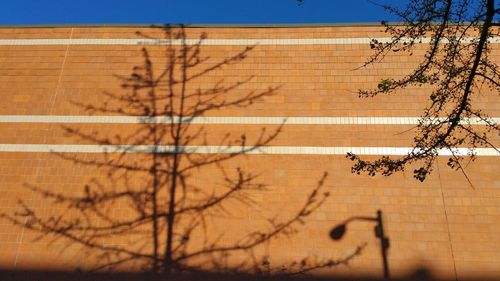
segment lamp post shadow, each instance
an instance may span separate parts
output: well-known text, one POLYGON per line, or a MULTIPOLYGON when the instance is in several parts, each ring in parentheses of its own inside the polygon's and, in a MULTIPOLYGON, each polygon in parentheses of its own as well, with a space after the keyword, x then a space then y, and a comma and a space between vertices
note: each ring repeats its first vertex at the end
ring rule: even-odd
POLYGON ((375 235, 380 241, 382 260, 383 264, 384 276, 385 279, 389 279, 390 277, 388 262, 387 257, 387 251, 390 245, 389 242, 389 238, 385 236, 383 224, 382 210, 377 210, 377 217, 372 217, 356 216, 349 218, 342 223, 333 228, 330 232, 330 236, 332 240, 341 240, 346 232, 348 223, 358 220, 376 222, 376 225, 374 229, 375 235))

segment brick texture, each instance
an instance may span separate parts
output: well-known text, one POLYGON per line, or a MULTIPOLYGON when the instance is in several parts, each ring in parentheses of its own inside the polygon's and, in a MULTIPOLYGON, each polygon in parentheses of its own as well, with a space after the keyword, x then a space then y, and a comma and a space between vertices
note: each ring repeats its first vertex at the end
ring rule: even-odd
MULTIPOLYGON (((238 169, 256 175, 254 182, 263 187, 242 192, 243 199, 232 199, 206 217, 207 229, 193 231, 186 251, 194 251, 209 240, 228 245, 257 230, 270 229, 269 217, 283 222, 298 212, 324 172, 329 173, 321 190, 330 194, 325 202, 301 223, 293 226, 294 232, 279 236, 250 250, 234 252, 228 258, 215 255, 211 258, 232 265, 253 257, 267 256, 271 266, 278 268, 306 258, 312 260, 339 259, 353 252, 357 246, 367 242, 366 248, 348 264, 317 271, 328 274, 382 274, 379 241, 373 236, 373 225, 365 222, 350 222, 345 238, 340 241, 332 241, 328 234, 332 227, 352 216, 374 216, 377 209, 382 209, 387 234, 390 239, 389 262, 392 273, 397 276, 422 266, 431 269, 434 274, 449 278, 500 277, 500 189, 498 157, 480 157, 466 168, 472 186, 462 174, 446 167, 446 157, 439 157, 429 178, 421 183, 412 178, 412 169, 389 177, 351 174, 351 162, 343 156, 309 155, 237 155, 216 165, 200 166, 186 174, 185 185, 196 190, 177 194, 196 201, 203 194, 221 194, 229 180, 237 178, 238 169)), ((391 54, 382 63, 356 70, 372 52, 367 44, 346 44, 341 45, 271 45, 255 46, 244 59, 203 75, 185 85, 187 93, 227 86, 240 81, 244 83, 219 95, 217 101, 233 101, 275 87, 272 93, 243 106, 222 106, 206 112, 205 116, 231 116, 418 117, 428 102, 429 88, 411 88, 394 95, 363 99, 357 97, 357 90, 375 87, 381 78, 400 77, 417 65, 426 48, 420 45, 413 56, 397 53, 391 54)), ((40 232, 27 229, 25 224, 33 224, 30 217, 19 217, 23 204, 43 219, 63 213, 66 219, 84 219, 67 203, 55 204, 43 190, 62 196, 84 196, 87 184, 107 190, 139 189, 152 184, 148 170, 153 156, 138 154, 119 155, 0 152, 0 250, 0 266, 6 268, 66 269, 91 268, 103 262, 102 251, 51 233, 40 239, 40 232), (141 172, 116 172, 110 176, 110 168, 88 164, 112 159, 116 163, 138 165, 146 170, 141 172), (12 224, 6 217, 21 218, 21 226, 12 224)), ((134 67, 143 65, 142 46, 108 45, 0 46, 0 115, 120 115, 119 111, 89 113, 83 105, 103 106, 111 93, 124 98, 131 90, 122 88, 123 81, 118 77, 130 75, 134 67)), ((183 139, 191 145, 238 145, 243 134, 247 144, 257 144, 282 130, 265 145, 296 146, 332 146, 411 147, 414 130, 411 125, 286 125, 282 127, 275 125, 190 125, 183 133, 183 139)), ((0 123, 0 144, 154 144, 154 140, 146 137, 150 128, 143 124, 51 124, 35 123, 0 123)), ((277 28, 186 28, 186 37, 196 39, 204 32, 209 39, 264 39, 384 37, 380 27, 353 27, 277 28)), ((154 38, 162 38, 162 31, 154 28, 83 27, 79 28, 0 28, 0 39, 138 38, 137 31, 154 38)), ((201 57, 206 59, 189 71, 196 73, 244 50, 246 46, 201 46, 201 57)), ((149 251, 153 243, 136 233, 101 238, 103 245, 121 247, 134 251, 149 251)), ((499 96, 487 88, 474 98, 477 107, 494 117, 500 116, 499 96)), ((144 46, 150 54, 154 73, 160 74, 168 64, 164 46, 144 46)), ((136 216, 130 201, 110 201, 107 210, 112 217, 120 219, 136 216)), ((115 99, 106 103, 130 115, 145 115, 140 110, 115 99)), ((204 155, 192 156, 182 155, 181 167, 188 167, 191 160, 207 161, 204 155)), ((121 269, 141 270, 139 263, 123 263, 121 269)), ((495 44, 490 56, 500 63, 500 48, 495 44)), ((200 101, 194 98, 186 100, 185 108, 194 109, 200 101)), ((169 132, 169 125, 158 125, 155 130, 169 132)), ((157 92, 168 93, 168 85, 160 85, 157 92)), ((100 226, 106 225, 100 217, 90 217, 100 226)), ((491 140, 498 147, 500 138, 495 134, 491 140)), ((164 143, 173 142, 166 132, 164 143)), ((188 221, 180 223, 179 227, 189 227, 188 221)), ((157 105, 169 105, 165 98, 157 105)), ((173 85, 175 92, 180 90, 179 85, 173 85)), ((142 230, 151 231, 147 224, 142 230)))

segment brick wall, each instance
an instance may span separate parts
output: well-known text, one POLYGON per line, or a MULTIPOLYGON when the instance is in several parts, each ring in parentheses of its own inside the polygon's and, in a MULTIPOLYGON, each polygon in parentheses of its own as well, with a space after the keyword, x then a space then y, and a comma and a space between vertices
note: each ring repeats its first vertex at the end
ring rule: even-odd
MULTIPOLYGON (((105 195, 145 190, 148 194, 155 179, 151 172, 152 163, 158 160, 159 169, 172 169, 172 154, 160 154, 156 160, 150 153, 87 153, 81 146, 66 154, 62 145, 155 145, 152 131, 161 137, 163 145, 173 145, 171 123, 150 125, 138 122, 92 121, 91 116, 143 116, 155 111, 167 116, 183 104, 183 114, 189 116, 201 112, 201 117, 228 117, 227 121, 201 122, 181 126, 180 140, 182 145, 197 146, 239 147, 243 136, 246 146, 256 146, 252 154, 202 153, 180 153, 180 169, 185 169, 177 194, 180 209, 200 200, 222 196, 240 183, 242 187, 220 205, 202 212, 181 215, 175 229, 181 232, 190 227, 195 230, 180 243, 179 255, 209 249, 213 245, 243 245, 253 231, 269 232, 297 215, 325 172, 329 174, 320 188, 319 201, 324 191, 329 193, 326 201, 300 223, 292 223, 293 231, 246 249, 240 249, 225 256, 218 252, 194 257, 190 263, 205 268, 232 266, 245 261, 245 268, 257 266, 265 271, 264 258, 273 269, 307 258, 311 264, 348 256, 360 245, 367 244, 362 252, 347 264, 317 271, 328 274, 381 274, 381 259, 378 241, 373 234, 373 225, 365 222, 350 222, 345 238, 333 242, 328 235, 331 228, 352 216, 374 216, 378 209, 382 209, 387 234, 390 239, 389 262, 392 273, 398 276, 423 265, 442 277, 500 276, 500 191, 498 172, 498 153, 480 157, 466 168, 472 187, 462 174, 447 168, 447 157, 439 157, 429 178, 423 184, 413 179, 411 170, 388 177, 351 174, 351 163, 343 153, 299 152, 302 147, 353 147, 367 149, 366 159, 377 159, 376 148, 411 147, 414 130, 412 122, 360 121, 359 117, 418 117, 427 103, 429 88, 411 88, 393 95, 364 99, 357 98, 357 89, 375 87, 381 78, 400 77, 416 66, 425 50, 424 45, 418 47, 414 55, 390 54, 384 62, 357 70, 372 52, 365 41, 374 37, 386 37, 379 27, 346 27, 260 28, 185 28, 186 48, 196 49, 196 40, 204 33, 207 37, 199 49, 201 62, 187 69, 188 76, 201 74, 183 84, 181 58, 172 66, 167 55, 172 51, 182 55, 182 46, 151 45, 151 38, 165 39, 164 30, 152 28, 87 27, 35 28, 0 28, 0 85, 2 96, 0 103, 0 148, 0 211, 5 215, 0 224, 1 266, 5 268, 68 269, 89 268, 122 258, 129 252, 151 254, 151 220, 139 226, 136 233, 119 234, 123 227, 104 237, 91 238, 74 229, 62 235, 61 225, 106 227, 110 222, 105 218, 121 221, 140 216, 132 198, 107 199, 99 214, 85 215, 89 208, 69 198, 95 194, 105 195), (154 88, 142 84, 136 89, 142 100, 131 100, 133 89, 121 87, 123 83, 138 84, 124 78, 145 66, 142 48, 148 51, 154 77, 171 68, 154 88), (265 118, 252 121, 250 117, 302 117, 303 124, 280 124, 265 118), (295 149, 290 153, 258 153, 260 146, 286 146, 295 149), (28 228, 41 226, 34 216, 45 222, 48 235, 39 240, 40 232, 28 228), (326 125, 305 117, 346 118, 326 125), (240 169, 244 175, 255 175, 251 182, 238 183, 240 169), (33 212, 30 216, 16 216, 24 207, 33 212), (18 218, 20 225, 14 225, 5 217, 18 218), (82 116, 84 121, 71 121, 68 116, 82 116), (45 220, 63 215, 63 221, 45 220), (117 248, 121 254, 105 256, 117 248), (100 42, 92 39, 118 39, 100 42), (180 98, 185 85, 185 99, 180 98), (35 149, 27 144, 41 145, 35 149)), ((475 98, 475 104, 493 117, 498 117, 500 112, 498 95, 484 88, 475 98)), ((148 258, 142 256, 119 264, 117 269, 140 269, 148 258)), ((156 178, 159 188, 164 191, 172 176, 167 174, 156 178)), ((500 54, 496 43, 492 53, 498 63, 500 54)), ((498 145, 499 138, 494 134, 491 141, 498 145)))

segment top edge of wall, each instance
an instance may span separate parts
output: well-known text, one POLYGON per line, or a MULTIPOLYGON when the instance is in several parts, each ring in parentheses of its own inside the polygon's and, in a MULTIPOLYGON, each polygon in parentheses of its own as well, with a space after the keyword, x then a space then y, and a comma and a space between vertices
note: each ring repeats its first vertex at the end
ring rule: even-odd
MULTIPOLYGON (((299 28, 322 27, 335 27, 358 26, 382 26, 380 22, 352 22, 350 23, 304 23, 282 24, 0 24, 0 28, 65 28, 104 27, 112 27, 123 28, 132 27, 149 28, 172 27, 199 28, 299 28)), ((403 23, 395 22, 390 25, 403 25, 403 23)))

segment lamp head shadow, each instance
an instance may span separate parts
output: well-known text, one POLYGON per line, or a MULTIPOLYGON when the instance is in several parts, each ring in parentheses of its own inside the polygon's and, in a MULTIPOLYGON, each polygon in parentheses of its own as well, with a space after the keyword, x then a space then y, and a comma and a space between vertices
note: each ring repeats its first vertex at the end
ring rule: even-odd
POLYGON ((330 231, 330 235, 331 239, 336 240, 341 240, 346 231, 346 224, 341 224, 337 226, 330 231))

